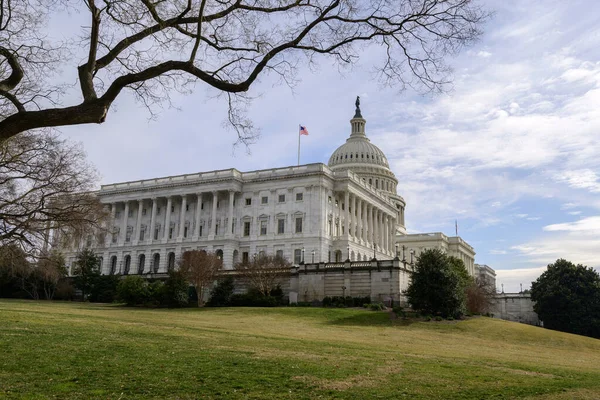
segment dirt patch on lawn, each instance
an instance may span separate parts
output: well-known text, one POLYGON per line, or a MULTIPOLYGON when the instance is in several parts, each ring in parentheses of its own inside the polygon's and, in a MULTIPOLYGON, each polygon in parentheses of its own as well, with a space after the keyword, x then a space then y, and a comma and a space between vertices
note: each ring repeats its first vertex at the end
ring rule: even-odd
POLYGON ((393 375, 399 374, 402 370, 401 364, 388 364, 378 367, 375 373, 367 373, 348 377, 344 379, 332 380, 334 379, 322 379, 312 376, 305 375, 292 377, 291 379, 302 382, 309 385, 318 387, 319 389, 326 390, 344 391, 356 387, 376 387, 393 375))

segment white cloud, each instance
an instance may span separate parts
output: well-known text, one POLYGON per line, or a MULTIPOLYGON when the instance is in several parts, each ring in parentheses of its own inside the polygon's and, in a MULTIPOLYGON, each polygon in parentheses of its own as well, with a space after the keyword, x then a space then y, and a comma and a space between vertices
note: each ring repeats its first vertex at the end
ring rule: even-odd
POLYGON ((503 255, 507 254, 507 251, 505 250, 492 249, 489 253, 495 255, 503 255))
POLYGON ((600 232, 600 216, 594 216, 581 219, 577 221, 573 222, 562 223, 549 225, 544 227, 544 231, 551 231, 584 232, 588 232, 592 233, 596 232, 600 232))
POLYGON ((497 290, 502 290, 502 284, 504 284, 504 291, 507 293, 520 291, 522 283, 523 290, 530 289, 531 285, 531 282, 535 281, 546 269, 546 267, 537 267, 533 268, 512 269, 502 270, 496 270, 496 274, 497 290))
POLYGON ((492 53, 491 53, 487 51, 482 51, 484 50, 477 52, 477 56, 484 58, 488 58, 492 56, 492 53))

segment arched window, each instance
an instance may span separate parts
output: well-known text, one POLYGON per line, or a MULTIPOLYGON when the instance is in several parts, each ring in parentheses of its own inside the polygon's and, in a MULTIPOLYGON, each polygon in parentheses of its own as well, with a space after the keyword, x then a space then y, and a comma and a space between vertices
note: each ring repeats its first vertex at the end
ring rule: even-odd
POLYGON ((372 185, 372 180, 373 179, 369 178, 369 185, 373 186, 372 185))
POLYGON ((223 260, 223 251, 222 249, 218 249, 215 254, 216 254, 217 257, 221 260, 223 260))
POLYGON ((342 262, 342 254, 341 250, 336 250, 335 253, 335 262, 342 262))
POLYGON ((375 180, 376 188, 379 189, 379 184, 377 183, 379 183, 378 179, 375 180))
POLYGON ((175 264, 175 254, 174 252, 170 252, 168 255, 168 270, 170 271, 174 270, 175 264))
POLYGON ((158 273, 160 264, 160 255, 159 253, 155 253, 153 257, 153 259, 152 268, 154 273, 158 273))
POLYGON ((143 254, 139 255, 138 264, 138 274, 140 274, 140 275, 144 273, 145 265, 145 256, 146 255, 143 254))
POLYGON ((131 262, 131 257, 130 255, 126 255, 125 258, 125 265, 123 274, 126 275, 128 275, 130 270, 131 262))
POLYGON ((110 269, 110 275, 114 275, 116 272, 117 257, 116 256, 112 256, 111 258, 110 269))

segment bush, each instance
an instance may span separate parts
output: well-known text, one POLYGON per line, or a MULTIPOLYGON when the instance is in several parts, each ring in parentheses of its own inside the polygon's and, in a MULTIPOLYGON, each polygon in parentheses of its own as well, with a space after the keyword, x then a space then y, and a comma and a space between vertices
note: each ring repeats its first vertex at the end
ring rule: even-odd
POLYGON ((405 317, 406 315, 404 311, 403 312, 403 307, 399 306, 394 306, 392 310, 397 316, 400 316, 405 317))
POLYGON ((251 293, 247 293, 243 294, 236 294, 232 295, 231 300, 231 306, 242 307, 275 307, 281 305, 276 298, 269 296, 257 296, 251 293))
POLYGON ((54 296, 54 300, 65 300, 72 301, 75 297, 75 289, 71 281, 71 280, 65 278, 60 280, 57 284, 56 289, 54 296))
POLYGON ((94 278, 92 283, 91 290, 88 300, 92 302, 111 303, 114 302, 117 297, 117 287, 119 283, 119 276, 115 275, 101 275, 94 278))
POLYGON ((171 270, 168 273, 169 275, 166 281, 158 287, 154 288, 150 290, 151 294, 152 302, 157 302, 172 308, 184 307, 189 304, 189 288, 190 286, 186 277, 181 271, 171 270))
POLYGON ((120 281, 117 287, 117 291, 118 299, 130 306, 145 304, 150 300, 150 295, 147 282, 142 277, 133 275, 126 277, 120 281))
POLYGON ((435 321, 441 321, 444 319, 440 316, 436 316, 435 319, 435 321))
POLYGON ((211 290, 210 297, 206 305, 210 307, 220 307, 227 306, 231 305, 231 299, 233 295, 235 290, 233 277, 230 276, 218 282, 216 286, 211 290))

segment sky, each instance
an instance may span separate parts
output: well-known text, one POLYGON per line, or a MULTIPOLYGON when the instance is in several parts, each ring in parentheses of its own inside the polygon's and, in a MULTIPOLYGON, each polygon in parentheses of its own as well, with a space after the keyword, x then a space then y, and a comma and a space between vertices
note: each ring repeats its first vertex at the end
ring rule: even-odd
MULTIPOLYGON (((63 134, 81 143, 101 176, 101 184, 228 168, 250 170, 295 165, 299 123, 307 127, 311 135, 302 138, 301 163, 327 162, 330 154, 348 138, 356 95, 361 95, 361 107, 370 140, 384 151, 398 180, 398 191, 406 201, 406 224, 409 232, 441 232, 454 236, 456 220, 459 235, 476 249, 475 263, 488 265, 497 271, 497 286, 509 293, 528 288, 549 264, 560 257, 600 269, 600 6, 596 0, 553 1, 486 0, 481 4, 495 15, 484 25, 484 34, 477 43, 447 61, 454 70, 452 90, 444 94, 428 95, 381 86, 373 79, 370 50, 366 50, 360 62, 351 69, 342 70, 324 57, 315 68, 301 67, 293 90, 267 76, 248 93, 255 98, 247 111, 262 137, 248 148, 232 146, 237 136, 224 125, 227 110, 224 101, 199 83, 189 95, 173 94, 174 108, 160 109, 155 119, 128 94, 120 98, 104 124, 63 128, 63 134)), ((65 29, 59 18, 50 27, 65 29)))

